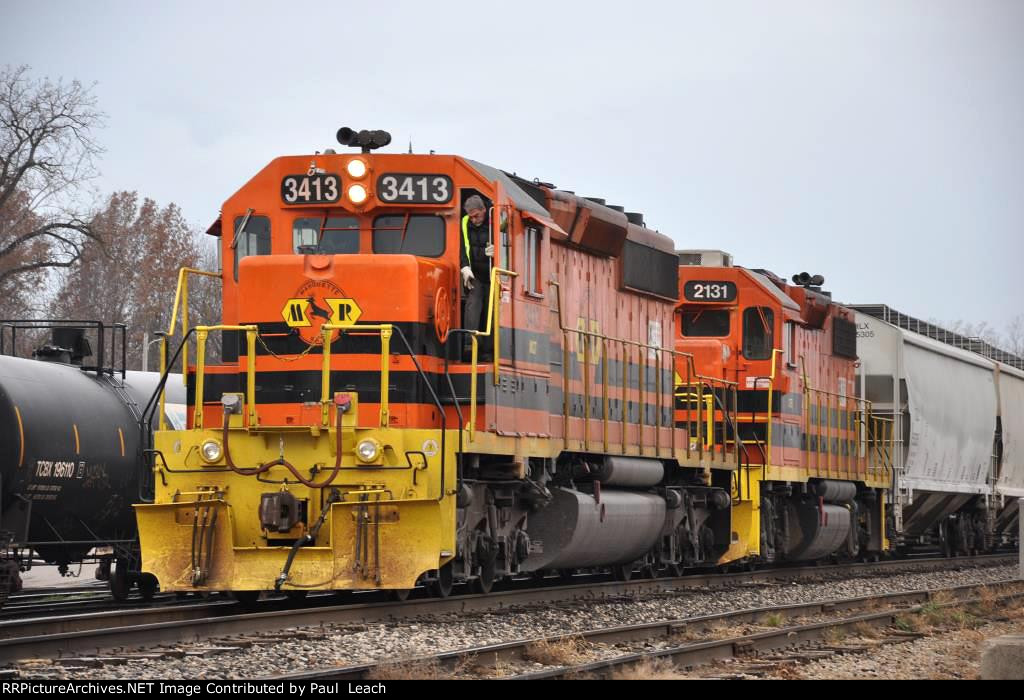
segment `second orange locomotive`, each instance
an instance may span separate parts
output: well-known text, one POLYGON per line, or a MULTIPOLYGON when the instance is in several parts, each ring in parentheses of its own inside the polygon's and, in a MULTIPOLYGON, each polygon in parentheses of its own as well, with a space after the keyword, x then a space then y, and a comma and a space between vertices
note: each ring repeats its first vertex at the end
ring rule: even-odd
POLYGON ((677 402, 690 413, 699 395, 706 404, 709 427, 706 434, 726 443, 741 459, 733 492, 733 527, 738 536, 725 559, 750 557, 765 561, 812 560, 830 556, 876 556, 888 548, 886 496, 891 484, 892 420, 875 416, 856 385, 857 336, 853 310, 835 304, 821 288, 823 278, 802 273, 789 284, 770 272, 731 266, 731 257, 719 251, 680 252, 680 310, 676 348, 692 353, 698 371, 736 383, 737 389, 733 416, 690 385, 683 365, 677 402))

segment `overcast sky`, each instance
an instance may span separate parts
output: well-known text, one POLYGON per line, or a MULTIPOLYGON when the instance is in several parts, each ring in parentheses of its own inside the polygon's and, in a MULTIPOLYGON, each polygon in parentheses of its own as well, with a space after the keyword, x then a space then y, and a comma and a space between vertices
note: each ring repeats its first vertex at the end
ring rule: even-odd
POLYGON ((918 317, 1004 324, 1024 310, 1024 2, 1017 0, 951 0, 554 3, 336 2, 35 2, 0 0, 0 64, 30 64, 35 75, 92 82, 109 124, 98 136, 105 147, 100 188, 135 190, 164 204, 174 201, 198 228, 210 224, 223 201, 271 158, 334 147, 337 127, 384 128, 395 136, 390 150, 456 153, 646 214, 648 224, 674 237, 678 248, 720 248, 732 252, 740 265, 769 268, 786 277, 803 270, 824 275, 837 300, 886 304, 918 317))

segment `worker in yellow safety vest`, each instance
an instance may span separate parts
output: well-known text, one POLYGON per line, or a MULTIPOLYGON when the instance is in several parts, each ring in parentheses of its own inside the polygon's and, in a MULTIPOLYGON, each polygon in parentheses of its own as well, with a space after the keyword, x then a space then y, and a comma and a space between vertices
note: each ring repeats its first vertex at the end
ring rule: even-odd
POLYGON ((464 207, 465 214, 461 222, 462 243, 460 247, 460 268, 465 297, 465 305, 463 327, 473 330, 485 330, 487 303, 490 293, 490 273, 494 251, 488 219, 487 208, 481 196, 473 195, 466 200, 464 207))

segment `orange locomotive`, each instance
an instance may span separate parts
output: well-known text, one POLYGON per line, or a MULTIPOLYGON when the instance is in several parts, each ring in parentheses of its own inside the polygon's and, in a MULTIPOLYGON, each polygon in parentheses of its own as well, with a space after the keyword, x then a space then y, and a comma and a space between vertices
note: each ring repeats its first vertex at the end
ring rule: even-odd
POLYGON ((715 426, 704 433, 738 455, 740 464, 733 487, 733 528, 739 535, 725 559, 812 560, 824 557, 877 555, 887 549, 885 493, 891 487, 891 422, 873 415, 854 383, 857 354, 854 312, 837 304, 820 288, 824 278, 800 273, 791 285, 767 271, 732 267, 729 255, 716 251, 680 252, 679 307, 676 349, 692 354, 698 373, 734 381, 738 388, 735 406, 689 387, 685 372, 677 372, 677 406, 692 415, 695 403, 703 404, 706 420, 715 426))
MULTIPOLYGON (((690 434, 673 426, 673 368, 693 361, 671 347, 679 268, 670 239, 643 226, 639 216, 457 156, 372 153, 391 140, 385 132, 340 130, 338 140, 363 152, 276 158, 226 201, 210 233, 221 238, 223 324, 191 329, 183 316, 184 341, 196 338, 195 362, 187 367, 188 424, 154 433, 155 501, 137 507, 144 570, 156 574, 164 590, 233 590, 244 596, 272 588, 288 591, 382 588, 406 591, 421 580, 442 596, 459 580, 487 590, 503 575, 609 566, 625 579, 638 567, 651 571, 718 562, 734 539, 729 506, 737 454, 703 449, 708 440, 700 420, 690 434), (469 245, 462 208, 472 196, 485 201, 493 252, 483 325, 463 319, 460 247, 469 245), (223 334, 221 361, 206 360, 208 334, 223 334)), ((735 382, 694 377, 696 391, 735 397, 735 382)), ((177 304, 187 311, 187 271, 183 271, 177 304)))

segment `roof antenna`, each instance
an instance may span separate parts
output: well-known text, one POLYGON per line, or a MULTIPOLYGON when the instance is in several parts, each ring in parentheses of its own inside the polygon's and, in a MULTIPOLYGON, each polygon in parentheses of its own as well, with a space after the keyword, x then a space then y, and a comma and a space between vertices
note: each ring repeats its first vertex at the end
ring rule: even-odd
POLYGON ((413 150, 411 136, 409 140, 408 154, 413 154, 413 150))

